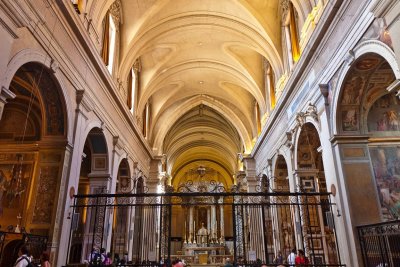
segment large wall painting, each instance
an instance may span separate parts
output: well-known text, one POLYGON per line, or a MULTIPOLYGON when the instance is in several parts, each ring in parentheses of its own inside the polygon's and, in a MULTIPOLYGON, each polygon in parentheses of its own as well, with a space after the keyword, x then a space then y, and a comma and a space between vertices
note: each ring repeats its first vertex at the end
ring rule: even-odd
POLYGON ((383 218, 385 220, 391 220, 400 217, 400 143, 396 146, 384 147, 370 147, 370 153, 378 192, 380 201, 383 218))

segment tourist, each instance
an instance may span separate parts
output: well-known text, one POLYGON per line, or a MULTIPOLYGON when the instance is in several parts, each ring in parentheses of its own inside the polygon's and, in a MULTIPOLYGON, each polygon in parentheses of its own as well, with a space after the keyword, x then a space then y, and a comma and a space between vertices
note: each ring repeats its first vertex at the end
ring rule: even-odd
POLYGON ((303 250, 299 249, 298 251, 298 255, 295 260, 296 267, 297 266, 308 266, 309 262, 307 257, 305 257, 304 252, 303 250))
POLYGON ((179 259, 175 259, 177 260, 172 261, 172 267, 183 267, 185 266, 181 260, 179 259))
POLYGON ((19 258, 17 259, 15 265, 14 263, 14 267, 26 267, 30 264, 31 260, 29 256, 29 251, 28 249, 24 244, 19 250, 18 254, 19 258))
POLYGON ((279 251, 277 256, 275 257, 274 262, 274 263, 279 264, 283 264, 283 257, 281 251, 279 251))
POLYGON ((290 266, 294 266, 295 264, 296 253, 296 249, 292 249, 292 252, 288 255, 287 262, 289 265, 290 266))
POLYGON ((233 266, 230 261, 230 258, 226 258, 225 264, 224 267, 232 267, 233 266))
POLYGON ((41 261, 41 267, 51 267, 49 260, 50 258, 48 253, 47 252, 43 252, 41 255, 40 259, 41 261))
POLYGON ((109 251, 106 255, 104 263, 104 265, 112 265, 112 256, 110 252, 109 251))

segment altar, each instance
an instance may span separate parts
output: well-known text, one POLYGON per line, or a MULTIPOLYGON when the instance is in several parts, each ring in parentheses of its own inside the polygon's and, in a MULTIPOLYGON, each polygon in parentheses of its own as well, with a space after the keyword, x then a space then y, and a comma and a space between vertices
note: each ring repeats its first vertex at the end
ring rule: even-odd
POLYGON ((216 244, 212 246, 204 247, 200 247, 195 244, 184 244, 183 248, 184 254, 183 252, 182 258, 189 263, 198 264, 214 264, 223 262, 224 258, 229 256, 225 254, 225 246, 220 245, 216 244))

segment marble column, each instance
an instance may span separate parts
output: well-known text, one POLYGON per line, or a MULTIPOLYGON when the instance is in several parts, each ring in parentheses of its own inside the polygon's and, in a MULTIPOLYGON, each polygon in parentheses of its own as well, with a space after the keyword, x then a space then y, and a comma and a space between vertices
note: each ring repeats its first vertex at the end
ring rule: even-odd
MULTIPOLYGON (((256 257, 260 259, 264 262, 266 261, 265 254, 266 249, 268 249, 264 247, 264 235, 263 231, 262 210, 261 206, 248 206, 248 213, 249 221, 245 220, 244 222, 248 227, 248 231, 250 239, 245 243, 249 244, 248 251, 255 251, 256 257)), ((246 167, 246 175, 248 186, 248 192, 256 192, 257 186, 259 186, 259 182, 257 180, 255 168, 256 166, 254 158, 244 158, 244 163, 246 167)), ((247 218, 247 216, 244 217, 247 218)))
POLYGON ((220 201, 220 240, 219 240, 222 245, 224 242, 224 213, 223 198, 221 198, 220 201))
POLYGON ((214 239, 216 236, 216 226, 217 228, 216 221, 216 207, 217 206, 213 205, 211 207, 211 235, 209 232, 209 242, 210 242, 214 243, 214 239))
MULTIPOLYGON (((141 260, 157 260, 158 257, 152 258, 155 254, 156 256, 158 251, 157 246, 157 238, 158 234, 159 224, 158 218, 160 218, 159 214, 160 210, 156 208, 148 206, 150 207, 145 207, 143 215, 142 243, 141 260)), ((146 181, 146 185, 149 193, 157 193, 157 189, 160 181, 161 175, 161 159, 157 158, 158 159, 153 159, 150 163, 150 167, 149 176, 146 181)))
POLYGON ((193 211, 194 207, 192 205, 189 209, 189 242, 188 242, 189 244, 193 242, 194 242, 195 238, 195 236, 193 232, 194 231, 193 226, 193 211))
POLYGON ((209 206, 207 209, 207 229, 209 231, 207 231, 209 235, 211 232, 211 209, 209 206))

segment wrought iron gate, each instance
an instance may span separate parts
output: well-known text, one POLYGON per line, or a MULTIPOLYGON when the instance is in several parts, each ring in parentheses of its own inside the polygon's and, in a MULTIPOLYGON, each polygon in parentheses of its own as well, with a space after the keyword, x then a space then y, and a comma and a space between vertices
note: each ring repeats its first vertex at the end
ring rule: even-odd
MULTIPOLYGON (((332 206, 329 193, 316 193, 264 192, 246 193, 234 188, 228 191, 218 187, 213 191, 201 192, 178 191, 159 194, 153 193, 76 195, 72 208, 70 241, 68 253, 67 265, 86 262, 96 266, 101 260, 98 253, 103 249, 111 254, 113 260, 124 266, 170 266, 173 259, 178 257, 190 264, 199 264, 199 255, 197 251, 208 251, 206 260, 209 265, 221 265, 229 257, 236 266, 255 266, 261 263, 265 263, 270 266, 277 266, 276 259, 280 252, 285 260, 292 249, 303 249, 310 262, 310 266, 342 266, 337 241, 332 206), (196 241, 196 227, 189 233, 186 222, 176 219, 191 207, 209 207, 214 205, 216 213, 226 219, 225 226, 215 228, 215 237, 211 236, 200 246, 196 241), (229 231, 223 234, 227 227, 231 227, 229 231), (194 236, 188 238, 187 233, 194 236)), ((223 225, 220 220, 216 225, 223 225)))

